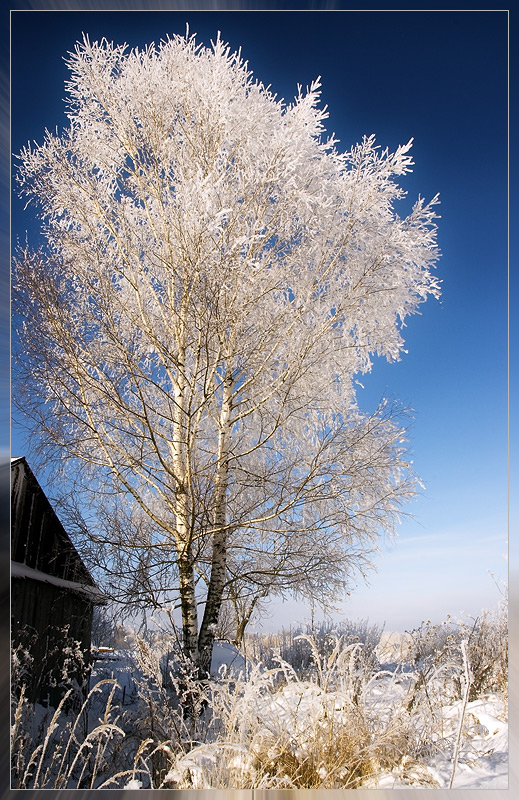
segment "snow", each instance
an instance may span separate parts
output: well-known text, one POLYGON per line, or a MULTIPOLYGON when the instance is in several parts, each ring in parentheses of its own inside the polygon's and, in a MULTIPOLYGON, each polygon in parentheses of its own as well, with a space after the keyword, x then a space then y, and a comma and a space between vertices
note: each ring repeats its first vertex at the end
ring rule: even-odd
POLYGON ((133 790, 137 789, 141 789, 142 787, 142 782, 136 779, 131 779, 123 788, 133 790))
MULTIPOLYGON (((490 695, 467 704, 465 720, 464 739, 453 782, 452 789, 497 789, 502 790, 508 788, 508 724, 503 718, 505 709, 503 698, 498 695, 490 695)), ((424 769, 438 788, 448 789, 452 771, 452 752, 444 750, 433 757, 424 769)), ((386 772, 376 778, 376 788, 390 789, 395 788, 409 788, 410 784, 399 776, 398 771, 386 772)), ((445 725, 445 733, 453 733, 458 723, 461 706, 461 702, 442 708, 445 725)))
MULTIPOLYGON (((96 779, 97 788, 147 789, 151 786, 150 758, 156 744, 164 751, 167 772, 163 784, 153 787, 170 789, 281 788, 306 788, 290 782, 302 765, 309 765, 318 784, 322 780, 326 788, 367 789, 449 788, 461 716, 463 723, 452 789, 484 789, 503 790, 508 788, 508 739, 506 696, 489 692, 464 705, 458 689, 453 694, 452 674, 438 669, 410 713, 408 706, 420 673, 411 663, 362 673, 352 656, 359 656, 358 644, 336 652, 348 658, 325 657, 318 671, 298 675, 285 661, 277 669, 246 661, 231 643, 217 640, 212 665, 212 681, 203 689, 208 704, 191 730, 192 718, 183 719, 177 684, 168 683, 168 669, 174 673, 175 662, 170 641, 159 638, 148 644, 136 637, 121 648, 97 648, 91 679, 91 696, 84 720, 76 730, 81 742, 87 734, 94 743, 97 731, 110 742, 107 752, 108 760, 96 779), (367 767, 356 777, 351 771, 352 756, 367 767), (151 723, 156 734, 152 745, 147 746, 151 723), (137 747, 142 746, 142 759, 134 759, 137 747)), ((36 746, 52 725, 54 710, 36 706, 25 730, 36 746)), ((71 710, 59 717, 56 730, 47 743, 48 758, 62 759, 59 742, 65 740, 76 716, 71 710)), ((66 788, 76 788, 75 777, 66 777, 66 788)))
POLYGON ((378 658, 381 663, 394 663, 401 664, 407 662, 412 652, 412 637, 407 633, 401 633, 385 631, 381 635, 380 641, 376 648, 376 653, 378 658))
POLYGON ((214 645, 210 672, 212 677, 217 677, 218 675, 231 673, 235 675, 241 674, 245 674, 246 664, 244 657, 232 643, 224 641, 216 641, 214 645))
MULTIPOLYGON (((100 647, 93 650, 95 661, 92 671, 90 683, 92 688, 99 680, 109 680, 114 679, 118 685, 113 699, 126 709, 134 703, 137 697, 137 683, 143 681, 143 676, 130 652, 122 649, 100 647)), ((223 676, 244 677, 246 670, 246 661, 234 645, 225 641, 216 641, 214 645, 211 667, 211 678, 216 679, 223 676)), ((166 653, 159 658, 160 669, 164 680, 168 683, 168 676, 171 671, 175 672, 175 660, 172 654, 166 653)))
MULTIPOLYGON (((295 758, 304 758, 314 746, 316 733, 320 728, 325 735, 330 712, 338 724, 337 730, 348 724, 347 701, 340 691, 328 691, 311 681, 295 680, 276 689, 268 683, 268 671, 260 668, 245 670, 245 660, 232 644, 225 642, 216 642, 211 674, 225 679, 226 670, 233 669, 243 683, 241 699, 236 707, 236 716, 242 726, 244 719, 254 720, 254 742, 274 743, 272 753, 276 758, 276 743, 282 740, 292 747, 295 758), (254 692, 254 682, 258 677, 264 684, 254 692)), ((464 719, 464 732, 452 789, 508 789, 508 730, 505 699, 497 694, 489 694, 467 704, 464 719)), ((463 702, 459 701, 441 707, 443 738, 431 743, 431 754, 418 760, 404 759, 392 769, 381 769, 376 775, 366 778, 360 789, 384 789, 421 787, 448 789, 452 771, 453 746, 463 702)), ((212 788, 207 779, 224 760, 235 775, 253 775, 252 759, 245 743, 208 740, 190 750, 171 766, 168 779, 181 782, 187 770, 191 776, 192 788, 212 788)), ((364 698, 366 705, 381 722, 387 721, 393 707, 402 701, 412 684, 413 675, 394 666, 391 670, 385 670, 369 683, 364 698)), ((132 663, 125 651, 116 652, 117 659, 98 663, 94 682, 108 670, 121 686, 115 697, 121 701, 122 687, 126 686, 124 710, 136 700, 136 693, 132 691, 132 663)), ((124 788, 143 788, 138 780, 132 779, 124 788)))
POLYGON ((95 602, 100 602, 104 599, 101 592, 97 587, 72 581, 66 580, 32 568, 19 562, 11 561, 11 578, 27 578, 38 581, 48 583, 57 587, 64 588, 87 596, 95 602))
POLYGON ((114 701, 124 708, 134 703, 137 697, 137 681, 142 677, 130 653, 124 650, 98 648, 92 652, 96 659, 93 666, 90 682, 91 687, 95 686, 100 680, 115 680, 118 685, 114 694, 114 701))

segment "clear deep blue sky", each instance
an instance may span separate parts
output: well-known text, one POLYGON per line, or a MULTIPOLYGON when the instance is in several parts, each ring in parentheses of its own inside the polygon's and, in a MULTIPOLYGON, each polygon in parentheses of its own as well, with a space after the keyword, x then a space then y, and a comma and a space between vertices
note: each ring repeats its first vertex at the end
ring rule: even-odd
MULTIPOLYGON (((103 38, 138 47, 174 33, 184 33, 186 24, 206 44, 220 32, 233 49, 240 48, 255 76, 288 101, 318 75, 322 76, 322 100, 329 108, 328 130, 335 133, 345 150, 367 134, 376 133, 378 144, 392 149, 414 137, 414 173, 403 180, 409 196, 396 210, 405 215, 419 194, 428 199, 440 192, 439 243, 443 254, 437 269, 444 286, 441 301, 427 301, 420 316, 409 318, 405 336, 409 353, 396 365, 377 361, 359 397, 361 404, 372 408, 383 393, 394 396, 416 410, 411 436, 415 467, 427 488, 409 508, 416 519, 404 522, 396 543, 382 546, 368 589, 361 585, 341 607, 345 616, 387 623, 387 629, 407 629, 426 619, 442 619, 447 612, 475 614, 495 604, 500 597, 488 571, 505 580, 507 569, 507 343, 507 12, 335 11, 17 12, 12 13, 12 152, 16 153, 30 140, 42 141, 44 129, 64 126, 64 81, 68 78, 63 58, 85 31, 92 40, 103 38)), ((37 241, 34 219, 14 195, 12 199, 12 235, 37 241)), ((265 625, 275 628, 309 616, 309 610, 288 604, 273 608, 273 619, 265 625)), ((15 428, 12 435, 12 455, 26 453, 23 434, 15 428)))

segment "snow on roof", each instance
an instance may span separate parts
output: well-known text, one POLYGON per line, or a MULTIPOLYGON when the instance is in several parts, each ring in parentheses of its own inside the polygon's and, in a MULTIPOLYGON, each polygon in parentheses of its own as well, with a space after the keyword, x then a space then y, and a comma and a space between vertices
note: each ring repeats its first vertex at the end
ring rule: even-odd
POLYGON ((67 580, 53 576, 39 570, 34 569, 26 565, 19 562, 11 561, 11 578, 29 578, 38 581, 43 582, 81 594, 86 595, 94 604, 103 604, 105 600, 104 596, 98 587, 67 580))
MULTIPOLYGON (((75 586, 90 585, 96 589, 95 583, 80 555, 74 545, 72 540, 59 519, 56 512, 31 469, 24 455, 19 457, 11 457, 11 468, 18 464, 22 464, 26 479, 31 487, 31 491, 36 491, 43 501, 46 508, 50 511, 53 522, 53 535, 59 542, 61 546, 65 546, 79 566, 80 570, 84 573, 83 578, 85 582, 81 583, 77 581, 72 582, 75 586)), ((65 580, 46 572, 42 572, 48 582, 47 578, 54 577, 59 580, 65 580)), ((34 576, 31 576, 36 580, 39 579, 34 576)), ((27 536, 28 532, 27 530, 24 535, 27 536)), ((22 562, 16 562, 23 566, 22 562)))

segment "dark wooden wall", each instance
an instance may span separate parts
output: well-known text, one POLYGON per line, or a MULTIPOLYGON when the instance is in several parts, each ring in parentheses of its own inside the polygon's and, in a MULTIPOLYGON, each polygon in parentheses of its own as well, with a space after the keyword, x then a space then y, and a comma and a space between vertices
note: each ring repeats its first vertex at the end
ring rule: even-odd
POLYGON ((30 702, 37 702, 56 708, 67 689, 75 685, 78 691, 70 703, 79 702, 88 690, 87 684, 90 672, 90 648, 92 613, 92 603, 78 595, 47 583, 26 578, 13 578, 11 596, 12 618, 12 643, 18 654, 22 667, 26 696, 30 702))
POLYGON ((18 576, 14 570, 11 584, 12 648, 18 651, 27 696, 30 701, 57 706, 67 688, 72 684, 80 688, 79 697, 86 691, 90 667, 90 651, 93 599, 80 590, 83 585, 95 587, 94 582, 25 460, 21 459, 12 462, 11 521, 11 560, 38 571, 38 576, 18 576), (45 576, 73 582, 77 587, 64 587, 46 581, 45 576))

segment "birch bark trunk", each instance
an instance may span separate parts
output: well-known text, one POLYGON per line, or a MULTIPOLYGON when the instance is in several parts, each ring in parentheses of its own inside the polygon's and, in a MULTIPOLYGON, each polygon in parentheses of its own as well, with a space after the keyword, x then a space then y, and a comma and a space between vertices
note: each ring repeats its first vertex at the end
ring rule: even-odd
MULTIPOLYGON (((189 522, 188 471, 186 393, 187 381, 185 371, 186 356, 185 347, 185 327, 182 321, 177 333, 178 351, 177 380, 175 390, 175 403, 173 419, 173 430, 172 453, 175 481, 175 540, 178 560, 180 600, 182 621, 182 638, 184 654, 189 661, 196 664, 198 659, 198 621, 194 573, 194 560, 192 556, 192 533, 189 522)), ((184 317, 185 309, 181 309, 181 321, 184 317)))
POLYGON ((194 576, 192 561, 188 552, 179 557, 179 580, 183 638, 182 639, 184 653, 189 662, 196 664, 198 660, 198 623, 194 576))
POLYGON ((202 679, 209 676, 213 646, 226 579, 228 527, 226 501, 229 473, 229 455, 233 383, 229 375, 224 381, 221 411, 220 415, 213 517, 214 531, 213 535, 211 569, 206 604, 198 641, 199 659, 199 674, 202 679))

